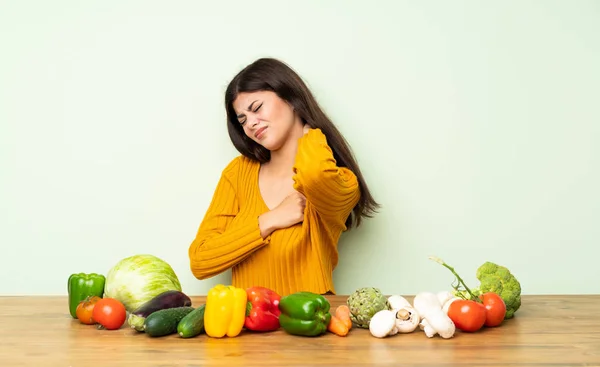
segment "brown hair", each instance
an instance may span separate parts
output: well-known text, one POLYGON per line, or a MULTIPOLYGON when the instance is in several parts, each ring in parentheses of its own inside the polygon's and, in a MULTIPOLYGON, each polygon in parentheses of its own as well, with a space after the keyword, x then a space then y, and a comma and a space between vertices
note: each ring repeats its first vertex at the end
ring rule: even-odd
POLYGON ((261 58, 246 67, 238 73, 228 85, 225 95, 225 104, 227 116, 229 136, 234 146, 242 155, 262 163, 269 161, 270 151, 246 136, 233 108, 233 103, 240 92, 270 91, 275 93, 292 106, 303 122, 312 128, 319 128, 326 137, 338 166, 350 169, 357 177, 361 194, 359 201, 346 221, 346 225, 349 229, 353 225, 360 226, 362 217, 372 217, 379 205, 372 196, 363 177, 359 167, 347 142, 319 105, 309 89, 297 73, 286 64, 278 60, 270 58, 261 58))

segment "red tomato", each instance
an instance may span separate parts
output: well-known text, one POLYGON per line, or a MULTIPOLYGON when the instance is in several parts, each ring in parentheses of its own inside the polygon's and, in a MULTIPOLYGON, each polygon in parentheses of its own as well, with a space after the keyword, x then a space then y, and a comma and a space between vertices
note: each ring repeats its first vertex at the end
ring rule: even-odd
POLYGON ((489 327, 493 327, 498 326, 503 322, 506 312, 506 308, 505 303, 501 297, 497 294, 492 292, 488 292, 481 296, 484 306, 486 310, 486 317, 485 326, 489 327))
POLYGON ((448 309, 448 316, 454 323, 457 329, 467 332, 475 332, 482 328, 486 320, 486 310, 483 304, 470 300, 461 300, 452 301, 448 309))
POLYGON ((84 324, 91 325, 96 323, 92 316, 94 307, 95 305, 101 298, 97 296, 93 296, 91 297, 86 297, 86 299, 80 302, 76 309, 76 315, 80 322, 84 324))
POLYGON ((94 320, 106 329, 110 330, 119 329, 124 324, 126 317, 126 310, 123 304, 117 300, 112 298, 103 298, 96 303, 93 310, 93 316, 94 320))

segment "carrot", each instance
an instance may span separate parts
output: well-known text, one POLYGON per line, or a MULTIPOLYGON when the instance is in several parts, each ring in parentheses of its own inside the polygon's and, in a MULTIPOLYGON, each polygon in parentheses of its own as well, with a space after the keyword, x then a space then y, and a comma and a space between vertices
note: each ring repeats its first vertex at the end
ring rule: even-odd
POLYGON ((334 316, 344 322, 346 326, 349 330, 352 328, 352 322, 350 318, 350 311, 348 306, 346 305, 341 305, 336 308, 334 316))
POLYGON ((349 332, 352 327, 352 322, 350 318, 350 311, 347 305, 341 305, 336 308, 335 312, 331 315, 331 319, 328 325, 327 329, 331 332, 339 336, 346 336, 349 332))
POLYGON ((327 327, 327 330, 339 336, 346 336, 349 332, 349 330, 345 322, 341 319, 334 315, 331 315, 331 318, 329 323, 327 327))

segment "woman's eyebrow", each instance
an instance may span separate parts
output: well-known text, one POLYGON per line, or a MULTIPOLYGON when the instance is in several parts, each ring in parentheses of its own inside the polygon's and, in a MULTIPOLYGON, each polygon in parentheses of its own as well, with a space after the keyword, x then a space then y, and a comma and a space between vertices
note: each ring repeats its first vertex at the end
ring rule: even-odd
MULTIPOLYGON (((248 111, 252 110, 253 105, 258 101, 256 100, 254 100, 248 107, 248 111)), ((246 116, 242 113, 240 114, 238 114, 237 117, 240 118, 246 116)))

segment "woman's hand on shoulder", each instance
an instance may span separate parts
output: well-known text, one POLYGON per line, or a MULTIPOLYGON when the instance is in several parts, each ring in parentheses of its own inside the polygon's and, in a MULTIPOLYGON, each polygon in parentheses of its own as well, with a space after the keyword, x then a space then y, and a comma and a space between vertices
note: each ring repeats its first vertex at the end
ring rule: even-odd
POLYGON ((309 125, 307 124, 305 124, 303 128, 303 132, 305 136, 309 131, 311 129, 309 125))
POLYGON ((306 204, 306 199, 304 195, 294 190, 291 194, 286 197, 277 207, 270 211, 259 216, 259 225, 263 239, 277 229, 286 228, 296 224, 302 222, 304 217, 304 211, 306 204))

